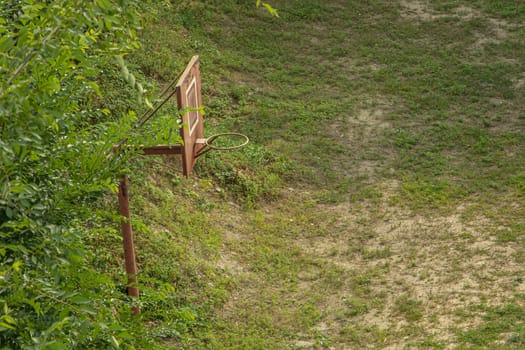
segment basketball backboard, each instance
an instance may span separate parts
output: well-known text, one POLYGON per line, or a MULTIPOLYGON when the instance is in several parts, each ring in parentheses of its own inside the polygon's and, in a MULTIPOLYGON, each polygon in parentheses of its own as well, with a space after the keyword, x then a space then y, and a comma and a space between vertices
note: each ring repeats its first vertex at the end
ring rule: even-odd
POLYGON ((203 146, 202 142, 197 141, 204 139, 202 107, 201 84, 199 65, 199 56, 193 56, 178 80, 176 86, 176 91, 178 107, 182 112, 182 126, 180 130, 181 136, 183 141, 182 154, 183 172, 185 176, 189 176, 195 163, 196 156, 203 146))
POLYGON ((147 146, 142 148, 145 155, 159 155, 182 154, 182 163, 183 173, 187 178, 191 173, 196 159, 211 150, 234 150, 245 146, 249 141, 247 136, 239 133, 231 132, 216 134, 204 139, 203 115, 201 91, 201 83, 199 67, 199 56, 193 56, 183 72, 161 93, 161 97, 166 95, 159 104, 141 118, 141 125, 147 122, 173 95, 177 95, 177 100, 178 108, 181 114, 182 124, 180 131, 181 138, 183 144, 147 146), (216 140, 221 137, 232 138, 236 138, 242 141, 234 145, 229 144, 225 145, 216 144, 216 140))

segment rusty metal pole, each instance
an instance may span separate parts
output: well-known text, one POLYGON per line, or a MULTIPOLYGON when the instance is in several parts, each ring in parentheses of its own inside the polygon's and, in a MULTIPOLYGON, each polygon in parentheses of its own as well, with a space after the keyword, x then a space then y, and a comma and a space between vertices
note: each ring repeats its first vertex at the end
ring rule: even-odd
MULTIPOLYGON (((119 206, 121 218, 121 223, 126 271, 128 279, 127 292, 128 295, 134 298, 138 298, 139 296, 136 262, 130 214, 129 197, 128 189, 129 187, 128 179, 127 175, 121 175, 121 181, 119 187, 118 197, 119 201, 119 206)), ((139 314, 141 309, 137 306, 132 308, 132 314, 139 314)))

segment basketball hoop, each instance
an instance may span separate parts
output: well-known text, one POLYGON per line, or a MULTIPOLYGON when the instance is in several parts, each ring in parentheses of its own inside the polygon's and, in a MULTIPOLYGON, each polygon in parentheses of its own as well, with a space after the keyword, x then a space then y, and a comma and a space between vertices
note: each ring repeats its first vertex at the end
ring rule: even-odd
MULTIPOLYGON (((176 95, 178 109, 182 112, 180 116, 182 123, 180 130, 182 143, 174 145, 164 145, 140 146, 143 154, 153 156, 182 154, 182 168, 184 176, 189 177, 195 162, 196 158, 212 150, 234 150, 244 147, 249 143, 249 139, 246 135, 232 132, 216 134, 204 139, 200 72, 198 56, 193 56, 183 72, 161 92, 161 101, 153 108, 145 112, 135 127, 142 126, 150 120, 169 99, 176 95), (213 144, 219 137, 228 137, 234 139, 225 145, 213 144), (239 141, 235 144, 236 138, 239 141)), ((126 272, 128 276, 128 295, 137 298, 139 297, 136 260, 134 251, 133 234, 131 225, 128 192, 129 185, 127 175, 122 175, 118 193, 120 213, 122 217, 121 224, 126 272)), ((105 159, 108 160, 128 142, 129 138, 125 137, 112 147, 105 159)), ((140 313, 140 307, 133 307, 132 312, 136 314, 140 313)))
POLYGON ((229 132, 221 133, 215 134, 207 138, 203 139, 197 139, 196 143, 204 145, 196 155, 195 159, 196 158, 211 150, 219 150, 223 151, 230 150, 235 150, 241 148, 245 146, 249 143, 249 139, 246 135, 239 133, 229 132), (242 142, 236 145, 230 146, 222 146, 213 144, 215 140, 222 137, 232 137, 237 138, 242 140, 242 142))

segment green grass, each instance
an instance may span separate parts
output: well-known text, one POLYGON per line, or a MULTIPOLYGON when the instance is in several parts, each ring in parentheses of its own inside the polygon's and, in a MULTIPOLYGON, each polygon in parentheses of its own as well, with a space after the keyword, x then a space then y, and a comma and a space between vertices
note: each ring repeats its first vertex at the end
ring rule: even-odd
MULTIPOLYGON (((134 185, 133 210, 137 217, 139 262, 146 295, 143 315, 152 337, 168 348, 207 349, 355 349, 364 348, 435 349, 517 349, 524 346, 519 266, 523 261, 525 135, 523 131, 525 110, 523 22, 525 9, 513 1, 434 1, 415 12, 396 1, 273 1, 281 16, 275 19, 249 1, 181 2, 165 8, 155 7, 157 14, 148 17, 142 34, 143 48, 129 60, 160 87, 175 76, 194 53, 201 56, 206 135, 229 130, 249 134, 251 145, 238 152, 209 153, 199 160, 192 179, 183 179, 175 173, 179 160, 162 159, 147 172, 153 174, 143 183, 134 185), (166 298, 147 298, 148 290, 164 289, 166 298)), ((98 266, 118 278, 118 267, 111 252, 120 249, 116 231, 107 236, 97 236, 92 243, 100 247, 98 266)), ((123 101, 108 101, 120 109, 123 101)))
POLYGON ((521 349, 525 344, 524 339, 525 323, 524 325, 525 310, 517 303, 498 307, 488 307, 485 305, 480 305, 479 310, 482 314, 483 323, 479 326, 466 331, 460 332, 458 338, 464 344, 458 348, 462 349, 481 349, 485 348, 498 349, 521 349))
POLYGON ((395 303, 395 310, 404 317, 407 321, 412 322, 417 321, 421 319, 423 315, 421 306, 421 302, 413 299, 405 295, 398 298, 395 303))

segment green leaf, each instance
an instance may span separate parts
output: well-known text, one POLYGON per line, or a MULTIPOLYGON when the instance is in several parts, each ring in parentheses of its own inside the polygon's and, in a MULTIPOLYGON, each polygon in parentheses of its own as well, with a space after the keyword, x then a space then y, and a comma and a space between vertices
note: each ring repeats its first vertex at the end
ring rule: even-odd
POLYGON ((121 67, 125 65, 124 62, 123 57, 119 55, 120 56, 116 56, 115 58, 117 62, 121 67))
POLYGON ((14 330, 17 328, 15 327, 14 326, 4 322, 0 321, 0 332, 8 330, 14 330))
POLYGON ((56 330, 61 331, 65 325, 71 321, 71 317, 66 317, 61 320, 54 323, 46 330, 45 329, 45 334, 49 335, 56 331, 56 330))
POLYGON ((92 299, 86 297, 81 295, 76 295, 70 299, 71 301, 72 302, 76 304, 90 304, 92 301, 92 299))
POLYGON ((113 336, 111 336, 110 339, 111 344, 115 349, 119 349, 120 347, 119 343, 115 337, 113 336))
POLYGON ((60 82, 57 76, 53 75, 52 75, 41 85, 41 89, 45 92, 49 94, 51 94, 55 93, 59 91, 61 87, 60 82))
POLYGON ((135 85, 136 80, 134 75, 130 73, 128 77, 129 77, 129 80, 128 81, 131 86, 134 87, 135 85))
POLYGON ((97 313, 94 309, 87 305, 83 305, 78 308, 84 313, 92 315, 96 315, 97 313))
POLYGON ((12 268, 16 271, 19 272, 21 268, 23 265, 22 261, 16 260, 18 261, 16 261, 12 264, 12 268))
POLYGON ((16 320, 12 317, 8 315, 4 315, 3 318, 5 322, 10 324, 12 325, 16 325, 16 320))
POLYGON ((126 81, 129 81, 129 76, 130 74, 128 69, 124 64, 121 68, 121 71, 123 76, 126 81))
POLYGON ((106 11, 110 10, 111 8, 111 3, 109 1, 105 0, 97 0, 97 5, 102 9, 106 11))
POLYGON ((46 344, 45 347, 46 350, 67 350, 68 348, 63 342, 53 341, 51 342, 46 344))
POLYGON ((1 36, 0 39, 0 51, 3 52, 7 53, 8 52, 15 46, 15 41, 10 38, 11 37, 5 36, 1 36))
POLYGON ((104 25, 110 30, 114 29, 113 28, 113 25, 110 19, 106 18, 105 20, 104 18, 104 25))
POLYGON ((138 91, 142 96, 144 94, 144 90, 142 85, 139 83, 138 82, 136 86, 138 91))
POLYGON ((268 11, 272 16, 279 17, 277 10, 272 7, 271 6, 270 4, 266 3, 262 3, 263 5, 268 11))
POLYGON ((148 108, 153 109, 154 107, 150 101, 146 98, 144 99, 146 104, 148 108))
POLYGON ((102 94, 99 86, 96 82, 92 81, 90 82, 88 82, 88 86, 98 95, 96 96, 102 96, 102 94))

